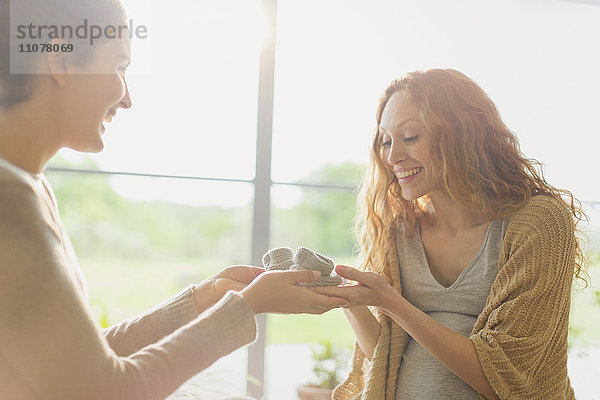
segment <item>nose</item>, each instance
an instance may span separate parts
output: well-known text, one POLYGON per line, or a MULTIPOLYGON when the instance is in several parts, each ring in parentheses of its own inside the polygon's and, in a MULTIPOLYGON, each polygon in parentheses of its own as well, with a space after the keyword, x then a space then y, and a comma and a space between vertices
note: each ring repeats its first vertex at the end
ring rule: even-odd
POLYGON ((125 94, 118 106, 119 107, 124 109, 128 109, 132 107, 132 103, 129 91, 128 86, 125 80, 123 80, 123 81, 125 88, 125 94))
POLYGON ((405 161, 408 157, 405 146, 401 143, 393 141, 388 153, 387 161, 389 165, 394 166, 400 162, 405 161))

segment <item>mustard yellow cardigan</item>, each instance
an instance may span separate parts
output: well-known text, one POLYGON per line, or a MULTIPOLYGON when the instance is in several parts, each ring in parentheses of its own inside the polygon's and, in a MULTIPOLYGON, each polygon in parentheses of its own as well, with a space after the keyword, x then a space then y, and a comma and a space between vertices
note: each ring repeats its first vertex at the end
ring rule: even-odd
MULTIPOLYGON (((501 399, 575 399, 567 373, 567 341, 571 288, 575 263, 575 236, 573 218, 565 204, 552 198, 540 195, 532 198, 527 205, 511 217, 498 259, 498 273, 484 307, 475 324, 470 337, 473 343, 485 374, 493 389, 501 399)), ((375 315, 382 326, 372 360, 368 360, 356 344, 354 351, 351 372, 345 381, 334 390, 333 400, 393 400, 396 392, 396 379, 403 351, 409 339, 409 335, 387 316, 376 311, 375 315)), ((390 266, 392 285, 397 290, 401 287, 397 261, 390 266)))

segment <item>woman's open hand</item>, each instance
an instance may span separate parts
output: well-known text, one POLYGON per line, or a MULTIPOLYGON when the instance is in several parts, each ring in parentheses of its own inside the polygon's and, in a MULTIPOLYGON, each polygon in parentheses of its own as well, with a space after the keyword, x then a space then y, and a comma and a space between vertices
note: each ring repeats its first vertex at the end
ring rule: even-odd
POLYGON ((299 270, 297 271, 271 271, 263 273, 249 285, 240 292, 256 314, 265 313, 273 313, 296 314, 302 313, 315 314, 321 314, 335 308, 346 306, 350 303, 346 299, 333 295, 319 294, 299 284, 303 282, 315 281, 320 275, 319 271, 299 270))
POLYGON ((194 299, 198 313, 200 313, 220 300, 229 290, 240 291, 253 281, 257 277, 265 271, 263 268, 243 265, 244 266, 230 266, 223 269, 194 288, 194 299))
POLYGON ((253 281, 257 277, 265 271, 264 268, 252 266, 232 266, 225 268, 207 280, 214 284, 217 295, 220 299, 230 290, 240 291, 253 281))
POLYGON ((347 280, 355 281, 355 284, 332 287, 314 287, 310 289, 316 293, 328 296, 342 297, 348 300, 349 304, 346 308, 357 306, 374 306, 379 308, 383 311, 389 310, 396 301, 401 299, 401 295, 390 285, 389 285, 384 277, 374 272, 364 272, 348 266, 338 265, 335 272, 347 280))

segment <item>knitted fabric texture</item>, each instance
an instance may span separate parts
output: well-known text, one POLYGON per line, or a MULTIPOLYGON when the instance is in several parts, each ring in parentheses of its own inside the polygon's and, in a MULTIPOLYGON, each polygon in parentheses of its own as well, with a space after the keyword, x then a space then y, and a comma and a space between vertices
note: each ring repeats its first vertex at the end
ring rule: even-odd
POLYGON ((294 265, 292 265, 290 269, 297 270, 317 270, 321 272, 321 276, 316 281, 301 283, 304 286, 338 286, 342 281, 342 277, 335 275, 330 275, 335 267, 334 263, 330 258, 318 253, 304 247, 298 247, 294 256, 294 265))
POLYGON ((289 270, 294 263, 294 253, 292 249, 287 247, 273 248, 263 255, 262 259, 263 265, 266 270, 289 270))
POLYGON ((294 265, 290 268, 300 270, 310 269, 313 270, 319 270, 322 276, 329 276, 334 268, 334 262, 327 257, 318 253, 314 252, 307 248, 303 247, 298 247, 294 256, 294 265))
POLYGON ((327 257, 304 247, 298 248, 294 255, 292 248, 282 247, 269 250, 262 258, 263 264, 266 270, 317 270, 321 272, 321 276, 315 281, 300 284, 306 286, 337 286, 344 280, 338 275, 331 275, 334 267, 334 262, 327 257))
MULTIPOLYGON (((491 386, 501 399, 575 399, 567 372, 567 341, 571 288, 575 263, 575 238, 573 218, 564 203, 546 196, 535 196, 520 210, 511 217, 498 259, 498 274, 493 284, 484 309, 476 321, 470 338, 474 345, 483 370, 491 386)), ((394 400, 397 374, 404 348, 408 342, 409 336, 391 319, 375 310, 375 316, 380 324, 380 332, 372 360, 368 360, 356 343, 354 351, 351 371, 346 381, 335 389, 333 399, 394 400)), ((385 273, 394 288, 400 290, 397 254, 391 255, 385 273)))

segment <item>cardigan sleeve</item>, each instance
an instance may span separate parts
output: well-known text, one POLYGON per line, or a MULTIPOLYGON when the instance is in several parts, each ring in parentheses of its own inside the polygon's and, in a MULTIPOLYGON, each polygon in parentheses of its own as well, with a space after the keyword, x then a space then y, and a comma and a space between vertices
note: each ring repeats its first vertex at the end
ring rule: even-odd
MULTIPOLYGON (((395 387, 398 370, 404 349, 409 342, 409 335, 394 321, 376 308, 370 308, 380 325, 379 334, 372 359, 368 360, 356 342, 355 346, 350 374, 346 380, 335 389, 333 395, 333 400, 393 400, 395 396, 395 387)), ((401 286, 397 253, 397 249, 395 245, 387 255, 387 269, 383 274, 395 290, 401 293, 401 286)), ((398 235, 392 235, 390 239, 394 244, 398 235)))
POLYGON ((23 183, 2 183, 0 193, 0 319, 0 371, 8 371, 15 380, 8 388, 2 383, 3 398, 83 399, 98 400, 102 399, 153 400, 163 399, 189 378, 206 368, 219 358, 254 340, 256 336, 256 323, 253 310, 239 293, 230 292, 220 301, 197 317, 160 340, 143 347, 126 357, 118 356, 108 344, 84 298, 73 275, 61 241, 60 233, 45 216, 39 200, 33 190, 23 183), (32 393, 28 398, 23 392, 32 393))
POLYGON ((148 345, 155 343, 172 332, 196 318, 198 314, 196 310, 191 285, 179 293, 157 306, 136 317, 127 320, 103 330, 104 335, 112 350, 120 356, 128 356, 148 345))
POLYGON ((559 201, 545 196, 536 196, 522 209, 512 216, 499 257, 499 271, 483 311, 476 323, 471 337, 484 372, 491 386, 501 399, 574 399, 567 374, 567 341, 571 287, 573 277, 576 244, 573 219, 567 207, 559 201))
POLYGON ((377 319, 380 325, 380 331, 371 361, 368 359, 362 351, 358 342, 355 343, 352 360, 351 370, 345 381, 335 388, 333 395, 333 400, 362 400, 383 399, 385 395, 388 372, 386 368, 390 351, 391 333, 391 320, 382 313, 375 311, 374 315, 377 319))

